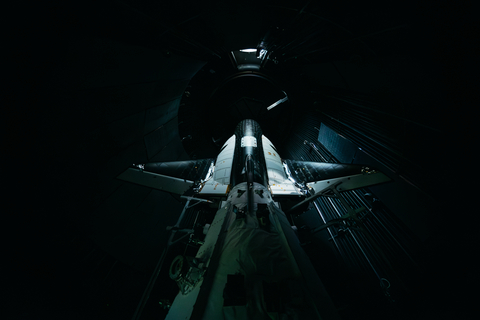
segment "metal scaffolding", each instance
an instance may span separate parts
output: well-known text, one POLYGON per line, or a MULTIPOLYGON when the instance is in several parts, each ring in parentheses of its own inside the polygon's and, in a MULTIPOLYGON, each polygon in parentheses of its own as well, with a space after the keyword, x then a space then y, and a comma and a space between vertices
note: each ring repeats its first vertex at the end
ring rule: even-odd
MULTIPOLYGON (((368 279, 373 287, 384 294, 389 301, 394 302, 395 296, 391 294, 391 289, 408 291, 404 284, 403 277, 403 269, 414 269, 417 265, 412 253, 415 249, 416 238, 409 231, 392 213, 387 207, 383 206, 367 188, 363 188, 336 194, 332 196, 321 196, 313 201, 312 208, 318 215, 317 223, 308 226, 311 233, 317 235, 324 232, 328 234, 328 239, 348 273, 359 274, 368 279)), ((318 140, 319 129, 321 122, 315 115, 308 114, 284 147, 286 158, 301 159, 308 161, 318 161, 336 163, 340 162, 318 140)))

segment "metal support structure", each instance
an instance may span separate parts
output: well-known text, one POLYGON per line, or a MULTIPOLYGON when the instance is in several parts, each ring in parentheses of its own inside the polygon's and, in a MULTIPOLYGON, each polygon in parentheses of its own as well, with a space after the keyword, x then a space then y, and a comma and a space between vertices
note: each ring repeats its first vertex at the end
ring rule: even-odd
POLYGON ((329 156, 328 160, 321 154, 317 146, 313 143, 306 140, 304 140, 304 144, 307 145, 309 145, 311 148, 313 150, 321 157, 323 161, 331 163, 335 163, 339 161, 333 161, 333 155, 331 154, 329 154, 329 156))
MULTIPOLYGON (((337 249, 341 256, 342 255, 343 255, 336 240, 335 240, 331 231, 327 226, 328 233, 329 231, 330 236, 334 243, 337 249)), ((317 212, 318 213, 322 220, 325 224, 327 223, 323 215, 316 202, 313 202, 315 208, 317 212)))
POLYGON ((286 213, 289 213, 295 210, 303 205, 312 201, 316 199, 321 196, 323 196, 329 192, 335 190, 336 187, 342 183, 343 182, 337 182, 337 183, 330 185, 327 187, 319 191, 313 195, 300 202, 289 209, 286 213))
MULTIPOLYGON (((366 238, 368 242, 373 248, 375 252, 377 252, 388 267, 392 272, 395 277, 399 278, 389 260, 386 255, 376 242, 373 237, 370 233, 365 227, 363 223, 357 216, 358 212, 350 207, 346 201, 338 191, 334 188, 334 192, 336 195, 347 209, 349 215, 353 220, 358 228, 366 238)), ((357 243, 357 244, 361 249, 360 245, 351 230, 350 227, 348 230, 357 243)), ((374 270, 378 277, 379 276, 375 269, 366 255, 365 257, 374 270)), ((380 280, 384 277, 380 278, 380 280)), ((363 248, 362 251, 363 254, 363 248)), ((401 283, 401 281, 398 282, 401 283)))
MULTIPOLYGON (((340 190, 343 199, 333 193, 323 194, 315 199, 305 199, 307 203, 311 200, 323 223, 312 228, 312 233, 327 231, 335 251, 339 255, 339 259, 345 263, 346 267, 356 274, 360 272, 364 276, 368 277, 373 285, 379 285, 381 290, 390 302, 395 302, 389 292, 393 287, 397 294, 408 294, 409 290, 403 279, 410 268, 418 266, 411 253, 416 251, 414 244, 416 240, 414 235, 409 232, 408 228, 404 228, 401 221, 392 218, 392 214, 388 208, 384 207, 372 208, 372 204, 364 194, 372 192, 367 189, 358 189, 344 192, 340 190), (358 212, 350 218, 352 211, 361 207, 367 208, 362 213, 358 212), (397 260, 402 265, 402 269, 397 267, 397 260), (357 217, 357 222, 353 221, 353 216, 357 217)), ((351 129, 342 127, 337 121, 338 115, 333 114, 329 117, 317 110, 318 114, 306 114, 295 133, 285 146, 287 157, 309 161, 320 161, 332 163, 339 162, 318 139, 320 123, 328 124, 333 130, 349 139, 354 143, 362 147, 362 151, 380 162, 389 169, 397 167, 398 160, 383 147, 373 145, 362 135, 351 136, 351 129)), ((391 142, 382 135, 382 124, 374 123, 366 130, 375 137, 390 146, 391 142)), ((358 124, 362 119, 363 114, 356 114, 350 118, 345 117, 344 121, 355 129, 359 129, 358 124)))
POLYGON ((184 238, 194 231, 191 229, 180 229, 180 225, 184 217, 186 210, 202 202, 212 203, 212 201, 204 199, 192 197, 182 196, 180 197, 188 200, 187 201, 176 223, 173 227, 168 228, 171 232, 168 240, 167 245, 162 254, 151 276, 138 305, 132 318, 132 320, 136 320, 140 319, 143 310, 153 288, 157 280, 159 274, 163 265, 165 258, 171 246, 184 238), (174 241, 172 240, 178 231, 188 232, 180 238, 174 241), (198 201, 190 206, 190 201, 198 201))
POLYGON ((165 248, 152 274, 145 290, 136 309, 134 314, 132 318, 132 320, 136 320, 140 319, 143 309, 149 297, 151 291, 157 279, 161 269, 168 250, 168 246, 167 248, 165 248))
MULTIPOLYGON (((325 229, 329 231, 331 237, 340 253, 339 247, 329 228, 336 225, 340 225, 345 226, 345 228, 349 233, 357 247, 380 282, 381 286, 384 290, 386 296, 391 297, 387 289, 390 288, 390 282, 383 276, 380 273, 374 265, 372 260, 366 252, 366 248, 360 244, 360 240, 353 230, 358 230, 365 236, 366 244, 370 244, 372 252, 378 253, 378 258, 384 261, 384 262, 391 271, 394 277, 400 279, 394 269, 386 255, 376 242, 373 237, 363 224, 363 222, 358 218, 357 214, 365 209, 364 207, 355 210, 350 206, 342 195, 332 186, 323 191, 324 193, 328 192, 330 188, 334 194, 333 198, 337 198, 347 211, 347 214, 341 215, 337 208, 336 210, 339 218, 331 220, 327 222, 321 214, 324 225, 316 228, 312 231, 315 233, 325 229), (383 285, 384 281, 388 281, 388 288, 383 285), (348 220, 353 222, 353 226, 348 224, 348 220)), ((320 214, 320 210, 315 202, 316 211, 320 214)), ((401 281, 399 283, 402 287, 401 281)))

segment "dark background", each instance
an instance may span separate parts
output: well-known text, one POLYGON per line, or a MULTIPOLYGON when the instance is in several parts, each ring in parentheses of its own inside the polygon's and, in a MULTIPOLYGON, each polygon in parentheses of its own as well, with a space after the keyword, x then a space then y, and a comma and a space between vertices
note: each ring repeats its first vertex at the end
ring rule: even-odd
MULTIPOLYGON (((3 273, 6 319, 131 319, 166 240, 165 226, 173 224, 183 206, 177 197, 114 179, 132 163, 213 157, 241 117, 256 118, 281 154, 291 155, 302 146, 291 141, 303 125, 301 119, 315 117, 328 124, 328 114, 344 122, 354 121, 339 99, 353 99, 368 110, 363 117, 367 124, 384 123, 378 131, 392 141, 385 154, 391 151, 398 170, 393 174, 405 176, 429 197, 412 200, 399 218, 414 231, 423 271, 413 276, 412 287, 426 302, 408 310, 412 318, 434 316, 465 319, 472 300, 467 293, 474 277, 472 264, 478 238, 471 220, 476 211, 472 159, 475 148, 474 83, 477 62, 473 51, 479 35, 469 0, 457 3, 445 1, 366 5, 359 3, 339 7, 331 3, 279 1, 228 3, 212 1, 154 1, 62 2, 52 1, 39 4, 21 3, 4 11, 7 58, 4 62, 4 170, 7 176, 4 203, 4 229, 8 271, 3 273), (262 41, 273 54, 262 72, 273 81, 240 79, 223 84, 236 71, 228 57, 229 51, 258 46, 262 41), (291 98, 271 114, 249 114, 245 109, 273 104, 282 90, 291 98), (378 110, 418 124, 400 126, 378 110), (421 202, 427 209, 418 210, 421 202)), ((399 203, 410 196, 398 193, 394 195, 399 203)), ((175 291, 175 285, 165 283, 165 291, 175 291)))

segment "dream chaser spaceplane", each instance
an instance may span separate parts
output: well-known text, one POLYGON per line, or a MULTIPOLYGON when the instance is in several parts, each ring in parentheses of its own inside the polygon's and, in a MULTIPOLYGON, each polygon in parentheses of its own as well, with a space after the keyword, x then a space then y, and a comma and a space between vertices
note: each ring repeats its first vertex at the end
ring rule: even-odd
POLYGON ((171 306, 166 319, 267 319, 271 316, 295 315, 302 319, 334 319, 338 317, 331 301, 316 273, 301 247, 287 218, 281 209, 282 200, 304 203, 324 194, 337 195, 341 192, 385 182, 390 180, 385 174, 366 166, 289 160, 282 159, 269 139, 263 135, 259 124, 253 120, 243 120, 237 126, 234 134, 225 143, 216 159, 150 163, 132 166, 117 178, 180 195, 189 194, 189 201, 218 201, 218 210, 206 233, 205 239, 194 258, 176 257, 170 267, 170 275, 178 284, 180 291, 171 306))

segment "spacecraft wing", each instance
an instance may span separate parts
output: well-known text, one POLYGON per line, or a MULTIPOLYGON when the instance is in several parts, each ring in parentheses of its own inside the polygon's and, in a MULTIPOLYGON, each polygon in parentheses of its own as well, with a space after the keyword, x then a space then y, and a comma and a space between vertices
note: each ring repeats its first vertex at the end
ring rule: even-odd
POLYGON ((325 189, 334 184, 335 184, 338 191, 345 191, 369 186, 385 182, 392 180, 383 173, 369 166, 353 164, 328 163, 304 161, 284 160, 290 171, 290 176, 299 183, 306 183, 307 186, 312 188, 317 192, 325 189))
POLYGON ((190 188, 196 182, 206 178, 211 172, 213 168, 214 159, 202 159, 200 160, 166 162, 158 162, 136 165, 129 168, 117 177, 118 179, 160 190, 178 194, 182 194, 190 188))

